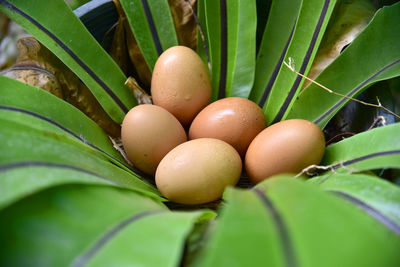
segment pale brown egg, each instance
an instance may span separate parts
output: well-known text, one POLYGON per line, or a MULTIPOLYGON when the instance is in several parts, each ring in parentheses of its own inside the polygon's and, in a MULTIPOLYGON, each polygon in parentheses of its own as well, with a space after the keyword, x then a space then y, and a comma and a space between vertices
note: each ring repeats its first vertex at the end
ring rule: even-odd
POLYGON ((163 158, 158 167, 155 176, 157 188, 167 198, 172 201, 183 204, 200 204, 210 202, 219 199, 227 186, 234 186, 238 181, 240 177, 242 166, 241 158, 235 149, 225 142, 217 139, 205 138, 201 138, 183 143, 172 150, 163 158))
POLYGON ((148 104, 143 105, 139 105, 131 109, 126 115, 123 121, 121 129, 121 136, 124 149, 130 161, 140 170, 147 174, 154 175, 157 167, 162 158, 171 150, 183 142, 187 141, 187 137, 184 129, 177 119, 167 111, 161 107, 148 104))
POLYGON ((255 184, 276 174, 285 173, 298 173, 308 166, 315 164, 319 164, 323 156, 325 148, 325 143, 324 134, 318 126, 310 121, 298 119, 294 119, 279 122, 270 126, 257 135, 251 143, 247 151, 245 158, 245 167, 250 180, 255 184))
POLYGON ((220 139, 232 145, 239 153, 243 158, 249 145, 256 135, 266 127, 266 120, 262 109, 256 104, 250 100, 238 97, 228 97, 212 103, 206 107, 196 116, 191 125, 189 131, 189 139, 204 138, 204 137, 220 139))
POLYGON ((176 46, 168 49, 161 54, 156 63, 153 71, 151 85, 151 92, 154 104, 163 107, 175 116, 184 126, 189 125, 198 112, 210 102, 212 90, 211 83, 208 71, 204 63, 197 53, 188 47, 180 46, 176 46))

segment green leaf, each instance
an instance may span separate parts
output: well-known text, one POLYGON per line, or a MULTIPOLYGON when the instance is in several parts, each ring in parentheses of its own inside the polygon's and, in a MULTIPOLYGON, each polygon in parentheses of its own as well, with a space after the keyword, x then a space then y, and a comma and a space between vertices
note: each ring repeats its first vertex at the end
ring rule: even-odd
POLYGON ((253 84, 255 68, 255 63, 256 23, 256 1, 242 0, 235 1, 227 1, 226 9, 227 15, 227 61, 228 61, 226 78, 225 93, 228 96, 248 97, 253 84))
MULTIPOLYGON (((266 100, 274 83, 286 54, 289 44, 292 39, 294 30, 301 5, 301 0, 274 0, 271 5, 266 26, 263 35, 259 51, 257 56, 254 85, 251 91, 249 98, 250 99, 258 104, 262 107, 266 102, 266 100)), ((267 14, 262 15, 267 16, 267 14)))
POLYGON ((358 207, 332 194, 298 180, 287 174, 276 178, 272 178, 258 185, 255 190, 250 191, 231 189, 227 192, 226 198, 227 202, 216 225, 209 230, 209 234, 205 239, 204 248, 196 259, 197 266, 231 266, 235 263, 239 266, 369 266, 397 266, 400 262, 400 257, 396 249, 400 244, 400 236, 358 207))
POLYGON ((321 164, 341 172, 356 172, 384 168, 400 168, 400 123, 396 123, 389 125, 373 129, 356 135, 327 147, 323 158, 321 164))
POLYGON ((90 34, 82 23, 63 0, 54 0, 50 1, 42 0, 35 1, 13 0, 0 0, 0 10, 23 27, 57 56, 87 85, 104 109, 115 122, 121 123, 128 110, 137 103, 133 95, 124 84, 126 78, 123 73, 112 59, 101 47, 90 34))
MULTIPOLYGON (((383 8, 378 11, 372 21, 344 52, 317 77, 316 81, 327 87, 335 92, 352 97, 353 97, 367 88, 372 84, 378 81, 395 77, 400 75, 400 33, 397 28, 400 23, 400 2, 392 6, 383 8)), ((327 123, 340 108, 348 102, 347 99, 331 94, 312 83, 298 97, 287 118, 301 118, 313 121, 323 128, 327 123)))
POLYGON ((118 161, 126 164, 122 157, 112 146, 108 137, 99 126, 80 111, 66 102, 43 90, 0 75, 0 110, 7 110, 11 112, 19 113, 29 115, 43 121, 47 121, 50 125, 54 125, 53 129, 59 133, 63 133, 67 136, 70 136, 80 140, 90 146, 95 148, 100 151, 103 151, 111 157, 115 158, 116 164, 118 161))
POLYGON ((308 180, 309 183, 315 184, 327 191, 335 193, 364 208, 368 211, 377 215, 390 226, 397 230, 400 234, 400 188, 397 186, 383 179, 369 175, 361 174, 338 174, 331 173, 308 180))
MULTIPOLYGON (((1 168, 6 169, 11 165, 18 163, 32 165, 61 164, 70 166, 70 168, 76 168, 81 169, 96 175, 113 181, 130 189, 138 191, 153 197, 159 198, 157 190, 138 176, 124 170, 114 164, 106 157, 101 153, 89 147, 78 140, 66 137, 62 134, 47 130, 48 124, 39 120, 34 118, 29 118, 38 126, 32 127, 13 118, 12 115, 6 116, 2 115, 8 111, 3 111, 0 121, 2 126, 0 129, 0 140, 7 140, 0 148, 0 164, 1 168), (39 126, 44 123, 43 127, 39 126)), ((23 114, 17 114, 22 118, 27 116, 23 114)))
MULTIPOLYGON (((197 31, 196 42, 197 46, 196 50, 198 55, 202 58, 204 63, 207 65, 209 64, 209 51, 208 46, 209 42, 205 33, 203 29, 203 25, 206 25, 204 5, 205 5, 204 0, 200 0, 198 1, 197 2, 197 14, 198 24, 201 26, 198 26, 197 31)), ((210 70, 210 65, 209 68, 210 70)))
POLYGON ((258 188, 264 192, 267 200, 281 218, 282 227, 286 227, 288 238, 291 242, 295 256, 299 266, 397 266, 400 262, 400 256, 396 251, 400 241, 400 236, 363 210, 349 202, 340 198, 335 195, 321 190, 289 176, 281 176, 280 178, 270 179, 261 184, 258 188))
MULTIPOLYGON (((323 35, 336 2, 335 0, 311 0, 302 2, 301 6, 292 37, 284 59, 285 62, 289 62, 289 57, 293 59, 296 65, 295 69, 306 75, 310 68, 318 47, 323 35)), ((303 83, 303 79, 294 73, 283 64, 280 66, 276 64, 276 68, 280 68, 273 85, 268 94, 267 102, 263 106, 267 121, 274 123, 284 119, 291 107, 303 83)), ((294 22, 289 19, 290 24, 294 22)))
MULTIPOLYGON (((213 91, 212 96, 213 101, 219 98, 220 85, 221 65, 221 41, 222 43, 221 30, 220 5, 219 1, 199 0, 198 5, 202 8, 198 10, 205 12, 200 14, 199 15, 201 26, 206 38, 209 57, 211 69, 211 79, 213 91)), ((226 64, 225 62, 224 68, 226 68, 226 64)), ((224 91, 221 93, 225 93, 224 91)))
POLYGON ((121 0, 120 3, 127 17, 130 26, 141 51, 150 70, 153 70, 156 61, 161 53, 168 48, 174 46, 178 45, 178 42, 172 18, 167 0, 121 0))
POLYGON ((178 41, 173 21, 169 6, 168 0, 152 0, 147 2, 148 3, 151 14, 154 19, 156 30, 159 37, 162 49, 165 50, 172 46, 178 45, 178 41))
POLYGON ((201 27, 206 30, 212 72, 213 100, 231 96, 248 97, 253 84, 255 68, 256 30, 256 0, 246 1, 242 0, 226 1, 203 0, 200 5, 205 13, 204 18, 206 23, 201 27))
MULTIPOLYGON (((52 188, 22 200, 0 212, 0 239, 8 245, 2 247, 0 253, 0 266, 68 266, 80 255, 90 248, 100 244, 104 241, 104 237, 109 236, 106 241, 111 240, 114 234, 145 217, 161 212, 167 212, 166 208, 152 199, 144 197, 131 191, 111 187, 79 185, 66 185, 52 188)), ((137 243, 143 241, 139 239, 137 243)), ((136 239, 132 236, 131 240, 136 239)))
MULTIPOLYGON (((326 30, 322 39, 316 55, 314 59, 310 70, 307 75, 309 78, 314 79, 334 60, 339 56, 343 49, 349 45, 369 23, 375 14, 377 9, 370 0, 351 0, 349 1, 338 1, 333 12, 326 30)), ((303 89, 311 83, 308 79, 303 85, 303 89)))
POLYGON ((100 248, 98 246, 94 246, 84 254, 75 260, 74 266, 128 266, 132 265, 143 266, 153 266, 157 267, 162 266, 179 266, 184 248, 185 242, 195 223, 198 221, 211 219, 215 216, 213 212, 206 211, 206 212, 199 211, 197 212, 190 212, 159 213, 141 218, 122 229, 110 240, 100 248))
POLYGON ((199 254, 195 258, 193 266, 285 266, 285 262, 283 252, 281 249, 281 241, 279 235, 276 230, 273 218, 269 213, 265 212, 265 208, 255 193, 248 190, 242 190, 229 188, 225 193, 226 205, 219 213, 219 218, 207 233, 199 254))
POLYGON ((10 164, 0 165, 0 209, 1 209, 15 202, 35 193, 48 188, 66 184, 93 184, 115 186, 119 186, 113 181, 83 169, 64 164, 60 164, 45 162, 18 162, 10 164))
POLYGON ((88 0, 70 0, 68 3, 67 1, 68 5, 72 8, 70 9, 75 9, 79 7, 80 6, 81 6, 86 3, 90 1, 88 0))

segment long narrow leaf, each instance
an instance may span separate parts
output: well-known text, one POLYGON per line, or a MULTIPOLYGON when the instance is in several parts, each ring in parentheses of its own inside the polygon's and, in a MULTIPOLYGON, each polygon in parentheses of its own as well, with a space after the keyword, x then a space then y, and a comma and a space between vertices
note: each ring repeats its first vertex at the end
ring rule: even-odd
MULTIPOLYGON (((305 74, 309 71, 312 62, 336 2, 335 0, 308 0, 302 2, 301 9, 294 30, 292 39, 286 53, 284 60, 289 63, 289 57, 294 60, 296 68, 300 73, 305 74)), ((286 66, 282 64, 273 86, 268 94, 268 98, 264 108, 264 112, 268 122, 275 123, 285 118, 298 94, 303 82, 302 78, 294 74, 286 66)), ((288 20, 293 23, 292 19, 288 20)))
MULTIPOLYGON (((397 26, 400 25, 400 2, 391 6, 380 9, 367 27, 340 56, 317 77, 316 81, 334 91, 350 97, 355 96, 367 88, 372 84, 378 81, 391 78, 400 75, 400 33, 397 26)), ((349 100, 332 94, 313 84, 308 87, 301 93, 293 106, 288 118, 301 118, 313 121, 318 124, 323 128, 333 116, 349 100)))
POLYGON ((269 266, 313 266, 395 266, 400 263, 400 257, 396 249, 400 244, 400 236, 378 220, 357 206, 332 194, 298 180, 294 180, 292 176, 275 177, 261 184, 254 191, 245 191, 236 189, 228 191, 226 199, 227 203, 221 213, 221 217, 210 231, 210 235, 206 236, 204 248, 200 252, 195 262, 195 266, 230 266, 234 265, 269 266))
MULTIPOLYGON (((262 107, 265 103, 275 81, 283 61, 292 38, 301 5, 301 0, 274 0, 272 2, 266 27, 264 31, 259 51, 257 55, 255 78, 254 85, 249 98, 253 101, 257 103, 262 107)), ((267 14, 262 15, 267 16, 267 14)))
POLYGON ((42 0, 35 1, 13 0, 0 0, 0 10, 23 27, 35 37, 58 57, 87 85, 104 109, 114 121, 121 123, 126 113, 133 106, 137 103, 133 95, 124 84, 126 78, 118 66, 106 52, 101 47, 91 35, 79 19, 74 14, 68 6, 63 0, 54 0, 50 1, 42 0), (63 14, 60 16, 51 16, 48 14, 63 14))
MULTIPOLYGON (((198 211, 199 212, 191 212, 157 213, 150 216, 145 216, 126 226, 113 236, 113 238, 108 238, 107 243, 101 245, 101 247, 96 244, 75 260, 73 266, 125 266, 132 265, 154 267, 164 266, 169 267, 179 266, 186 239, 196 222, 210 219, 214 217, 214 213, 198 211)), ((108 237, 104 235, 104 239, 108 237)))
POLYGON ((117 186, 119 185, 105 177, 103 177, 85 170, 65 164, 61 164, 40 162, 17 162, 13 164, 0 165, 0 209, 39 191, 52 187, 67 184, 92 184, 117 186))
POLYGON ((4 245, 0 252, 0 266, 70 266, 76 258, 90 248, 101 242, 103 237, 109 233, 109 239, 113 238, 112 233, 117 232, 138 219, 160 212, 167 212, 165 207, 152 199, 144 197, 131 191, 120 189, 114 187, 79 185, 65 185, 46 190, 22 200, 0 211, 0 239, 4 245))
POLYGON ((400 263, 400 256, 396 251, 400 241, 400 235, 377 218, 358 206, 336 195, 311 186, 290 176, 284 176, 268 180, 259 187, 265 194, 265 200, 269 200, 280 216, 287 230, 296 253, 296 258, 301 266, 374 266, 379 265, 394 266, 400 263), (392 243, 393 247, 389 248, 384 244, 392 243))
POLYGON ((216 223, 208 232, 205 239, 206 241, 202 249, 193 262, 193 266, 277 266, 286 266, 283 251, 281 250, 282 244, 279 234, 276 230, 274 219, 271 215, 265 212, 265 208, 255 193, 247 190, 238 190, 228 189, 224 197, 228 203, 220 212, 220 216, 216 223))
POLYGON ((212 74, 213 96, 214 100, 221 98, 232 96, 245 97, 247 98, 253 85, 255 68, 256 30, 256 0, 247 1, 241 0, 228 1, 224 0, 219 1, 205 0, 200 5, 204 5, 205 19, 206 25, 202 25, 207 32, 208 48, 209 48, 212 74))
POLYGON ((343 172, 354 172, 384 168, 400 168, 400 123, 396 123, 364 132, 351 137, 330 146, 326 150, 323 158, 321 164, 327 166, 331 166, 332 169, 343 172))
POLYGON ((359 174, 336 174, 331 173, 315 178, 309 180, 309 182, 317 185, 323 189, 338 195, 356 204, 365 208, 371 212, 376 214, 382 218, 382 220, 395 229, 400 233, 400 188, 397 186, 383 179, 369 175, 359 174))
MULTIPOLYGON (((211 79, 213 91, 211 98, 215 100, 219 98, 220 85, 221 69, 224 68, 226 74, 226 61, 222 67, 222 56, 220 47, 222 43, 221 28, 220 9, 220 5, 219 1, 215 1, 199 0, 199 4, 202 8, 203 13, 199 17, 204 19, 199 22, 204 22, 201 26, 206 35, 207 45, 209 56, 211 71, 211 79)), ((225 62, 226 60, 226 54, 225 56, 225 62)))
MULTIPOLYGON (((0 122, 2 126, 0 129, 0 140, 7 140, 0 147, 1 154, 0 159, 0 164, 2 168, 6 168, 10 165, 23 162, 33 165, 37 164, 42 165, 46 163, 68 165, 72 168, 79 168, 113 181, 128 188, 139 191, 157 198, 157 190, 152 186, 133 174, 124 170, 108 161, 108 159, 97 152, 78 141, 73 139, 68 139, 64 135, 45 130, 48 125, 44 127, 32 127, 28 126, 23 123, 19 123, 14 119, 10 119, 0 116, 0 122)), ((44 122, 36 121, 39 125, 44 122)))
POLYGON ((156 61, 158 57, 163 51, 172 46, 178 45, 178 42, 172 18, 167 0, 121 0, 120 3, 127 17, 130 26, 141 51, 150 70, 153 70, 156 61))
POLYGON ((124 162, 123 158, 115 150, 111 145, 110 141, 107 136, 101 128, 80 111, 66 102, 43 90, 0 75, 0 110, 13 110, 14 112, 28 114, 34 117, 43 119, 56 126, 67 135, 70 135, 105 152, 119 161, 124 162))
POLYGON ((228 61, 226 77, 225 93, 227 96, 248 97, 254 81, 255 64, 256 30, 256 22, 255 18, 256 14, 256 1, 242 0, 235 1, 227 1, 226 11, 227 13, 227 61, 228 61))
POLYGON ((156 28, 157 33, 159 37, 162 49, 165 50, 172 46, 178 45, 178 41, 173 21, 168 2, 167 0, 152 0, 148 2, 149 7, 151 15, 154 19, 154 23, 156 28))

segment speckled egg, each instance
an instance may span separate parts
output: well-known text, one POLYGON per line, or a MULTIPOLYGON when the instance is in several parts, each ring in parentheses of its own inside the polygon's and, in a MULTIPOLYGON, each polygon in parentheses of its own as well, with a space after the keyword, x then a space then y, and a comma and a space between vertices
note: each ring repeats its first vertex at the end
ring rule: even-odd
POLYGON ((249 145, 256 135, 266 127, 266 122, 264 114, 261 108, 256 104, 250 100, 238 97, 229 97, 214 102, 206 107, 196 116, 191 125, 189 131, 189 139, 204 138, 204 137, 220 139, 232 145, 243 158, 249 145))
POLYGON ((183 142, 187 141, 187 137, 184 129, 177 119, 171 114, 163 108, 155 105, 146 104, 134 107, 128 112, 123 121, 121 129, 121 137, 124 149, 130 161, 140 170, 149 175, 154 175, 157 167, 162 158, 171 150, 183 142))
POLYGON ((257 135, 251 143, 247 151, 245 158, 245 167, 250 180, 255 184, 276 174, 285 173, 298 173, 308 166, 315 164, 319 164, 323 156, 325 148, 325 139, 322 130, 315 124, 307 120, 295 119, 278 122, 270 126, 257 135))
POLYGON ((234 186, 239 180, 242 168, 242 164, 240 156, 232 146, 221 140, 209 138, 202 138, 183 143, 172 150, 163 158, 158 167, 155 176, 157 188, 167 198, 172 201, 183 204, 200 204, 210 202, 219 199, 227 186, 234 186))
POLYGON ((175 116, 184 126, 189 125, 198 112, 210 102, 212 90, 211 82, 208 71, 204 63, 197 53, 188 47, 180 46, 175 46, 168 49, 161 54, 156 63, 153 71, 151 85, 151 92, 154 104, 163 107, 175 116))

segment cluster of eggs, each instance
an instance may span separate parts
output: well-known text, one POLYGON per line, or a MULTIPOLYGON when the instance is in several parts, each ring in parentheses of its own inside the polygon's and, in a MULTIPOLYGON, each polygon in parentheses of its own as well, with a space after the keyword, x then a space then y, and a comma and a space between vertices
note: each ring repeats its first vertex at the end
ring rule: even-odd
POLYGON ((156 186, 162 194, 171 201, 184 204, 200 204, 209 202, 220 198, 225 188, 238 182, 244 166, 250 180, 255 184, 277 173, 297 173, 307 166, 319 163, 324 153, 325 143, 323 134, 318 126, 306 120, 295 119, 280 122, 266 128, 266 121, 262 109, 255 103, 247 99, 236 97, 229 97, 214 102, 210 104, 212 89, 208 71, 200 57, 191 49, 181 46, 168 48, 158 59, 153 71, 151 90, 154 105, 146 104, 137 106, 129 111, 123 121, 121 134, 123 146, 128 157, 135 166, 146 174, 155 175, 156 186))

